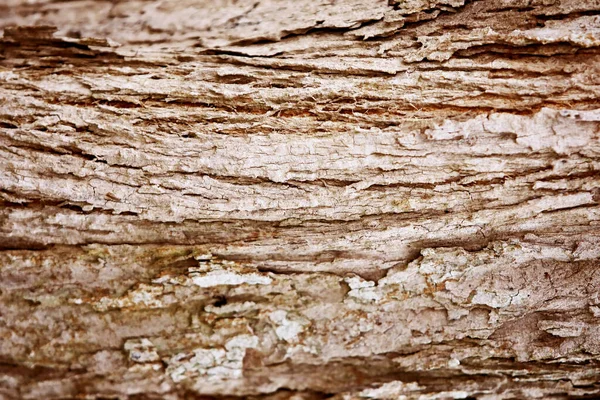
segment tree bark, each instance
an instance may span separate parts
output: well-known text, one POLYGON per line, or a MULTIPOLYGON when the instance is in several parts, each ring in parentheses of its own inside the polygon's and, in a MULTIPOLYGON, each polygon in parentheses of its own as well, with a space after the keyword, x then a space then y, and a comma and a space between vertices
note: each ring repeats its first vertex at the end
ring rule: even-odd
POLYGON ((437 399, 582 398, 600 395, 600 0, 294 0, 230 1, 156 0, 5 0, 0 7, 0 236, 0 399, 220 399, 241 397, 268 399, 437 399))

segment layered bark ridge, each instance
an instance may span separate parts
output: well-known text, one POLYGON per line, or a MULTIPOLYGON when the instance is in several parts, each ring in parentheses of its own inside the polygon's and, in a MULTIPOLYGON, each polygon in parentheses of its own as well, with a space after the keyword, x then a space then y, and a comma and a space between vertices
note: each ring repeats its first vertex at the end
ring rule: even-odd
POLYGON ((600 49, 600 1, 592 0, 193 1, 5 0, 0 8, 0 249, 0 399, 190 399, 231 398, 308 399, 584 398, 600 394, 600 49))

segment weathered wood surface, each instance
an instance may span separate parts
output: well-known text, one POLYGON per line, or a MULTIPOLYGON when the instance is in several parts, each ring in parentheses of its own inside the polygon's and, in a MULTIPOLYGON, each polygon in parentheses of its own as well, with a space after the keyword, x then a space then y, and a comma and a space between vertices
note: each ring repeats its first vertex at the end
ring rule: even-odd
POLYGON ((0 399, 180 399, 246 397, 277 399, 321 399, 570 398, 600 395, 600 1, 595 0, 197 1, 128 1, 4 0, 0 8, 0 192, 0 399))

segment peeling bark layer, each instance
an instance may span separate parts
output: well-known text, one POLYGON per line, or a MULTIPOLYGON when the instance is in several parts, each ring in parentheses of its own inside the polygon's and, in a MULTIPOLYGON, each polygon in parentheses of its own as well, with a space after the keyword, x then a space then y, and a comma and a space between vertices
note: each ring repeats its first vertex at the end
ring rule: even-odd
POLYGON ((310 399, 581 398, 600 395, 600 96, 600 1, 564 0, 218 1, 38 1, 6 0, 0 7, 0 316, 0 399, 188 399, 221 398, 310 399))

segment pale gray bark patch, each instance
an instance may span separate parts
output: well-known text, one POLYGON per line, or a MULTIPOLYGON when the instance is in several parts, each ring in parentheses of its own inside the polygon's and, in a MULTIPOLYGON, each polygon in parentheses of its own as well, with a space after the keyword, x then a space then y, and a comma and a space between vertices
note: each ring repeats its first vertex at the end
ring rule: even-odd
POLYGON ((591 0, 531 1, 514 0, 272 1, 8 1, 0 6, 0 288, 0 397, 8 399, 69 398, 172 399, 217 398, 315 399, 580 398, 600 395, 600 313, 600 125, 599 88, 600 2, 591 0))

